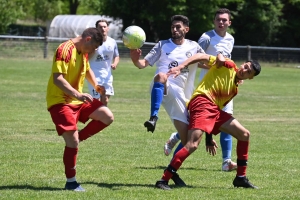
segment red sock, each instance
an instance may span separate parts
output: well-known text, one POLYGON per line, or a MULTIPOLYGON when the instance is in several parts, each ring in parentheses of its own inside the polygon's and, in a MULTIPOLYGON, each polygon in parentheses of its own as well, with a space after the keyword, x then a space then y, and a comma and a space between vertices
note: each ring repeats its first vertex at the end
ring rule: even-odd
MULTIPOLYGON (((170 164, 174 169, 178 170, 186 158, 190 155, 188 151, 184 146, 183 148, 176 153, 173 158, 170 164)), ((172 173, 167 170, 165 170, 164 175, 163 173, 162 179, 166 181, 169 181, 173 175, 172 173)))
POLYGON ((65 172, 66 178, 71 178, 75 176, 76 174, 76 163, 78 148, 75 148, 65 147, 63 158, 63 160, 65 167, 65 172))
POLYGON ((238 140, 237 143, 237 149, 236 147, 237 153, 237 176, 246 176, 246 172, 248 157, 249 141, 242 141, 238 140))
POLYGON ((85 140, 90 137, 107 127, 109 125, 107 125, 100 121, 93 120, 89 122, 79 133, 79 140, 81 141, 85 140))

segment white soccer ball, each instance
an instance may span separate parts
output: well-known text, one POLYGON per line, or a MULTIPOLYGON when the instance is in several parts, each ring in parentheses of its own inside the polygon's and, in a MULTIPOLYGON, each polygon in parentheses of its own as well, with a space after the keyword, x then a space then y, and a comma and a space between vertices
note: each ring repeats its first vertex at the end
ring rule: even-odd
POLYGON ((138 49, 142 47, 146 39, 146 36, 144 30, 138 26, 129 26, 124 30, 122 39, 125 46, 130 49, 138 49))

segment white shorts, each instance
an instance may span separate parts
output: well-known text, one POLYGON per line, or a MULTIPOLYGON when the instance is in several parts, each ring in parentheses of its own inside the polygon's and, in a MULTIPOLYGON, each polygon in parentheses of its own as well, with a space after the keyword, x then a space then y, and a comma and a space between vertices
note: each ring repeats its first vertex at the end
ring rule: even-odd
POLYGON ((233 100, 231 100, 222 110, 226 112, 227 113, 232 115, 233 113, 233 100))
MULTIPOLYGON (((101 85, 104 86, 104 87, 106 91, 106 95, 113 96, 114 94, 114 90, 112 84, 113 83, 105 83, 101 85)), ((101 95, 90 85, 92 84, 88 84, 89 94, 91 94, 93 98, 99 99, 101 95)))
MULTIPOLYGON (((180 87, 167 81, 166 86, 166 93, 163 98, 162 104, 169 116, 172 121, 174 120, 174 119, 185 123, 188 124, 188 112, 186 108, 186 104, 187 100, 184 93, 184 90, 180 87)), ((152 89, 153 85, 153 81, 150 86, 150 96, 151 94, 152 89)))

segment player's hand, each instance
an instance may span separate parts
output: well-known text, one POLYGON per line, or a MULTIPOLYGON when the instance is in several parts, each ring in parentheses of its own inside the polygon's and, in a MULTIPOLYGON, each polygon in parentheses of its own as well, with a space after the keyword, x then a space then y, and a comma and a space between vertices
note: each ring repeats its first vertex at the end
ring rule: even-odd
POLYGON ((130 55, 131 59, 134 63, 139 60, 139 59, 142 54, 142 50, 140 49, 130 49, 130 55))
POLYGON ((223 55, 224 54, 219 53, 217 56, 215 61, 214 64, 216 64, 217 68, 219 68, 225 65, 224 64, 224 63, 226 59, 225 58, 223 55))
POLYGON ((207 151, 210 155, 215 156, 217 154, 217 150, 215 150, 219 147, 218 146, 215 140, 213 139, 212 138, 210 145, 207 144, 206 147, 206 153, 207 151))
POLYGON ((88 103, 93 101, 93 98, 90 94, 86 93, 82 93, 77 99, 85 103, 88 103))
POLYGON ((180 66, 176 66, 178 67, 174 67, 170 68, 168 72, 167 71, 167 75, 168 77, 173 74, 174 76, 172 77, 176 78, 181 72, 181 70, 180 66))
POLYGON ((117 66, 115 64, 111 64, 111 68, 114 70, 115 70, 117 66))
POLYGON ((100 85, 96 85, 95 88, 96 91, 101 95, 105 95, 106 93, 106 91, 104 87, 100 85))

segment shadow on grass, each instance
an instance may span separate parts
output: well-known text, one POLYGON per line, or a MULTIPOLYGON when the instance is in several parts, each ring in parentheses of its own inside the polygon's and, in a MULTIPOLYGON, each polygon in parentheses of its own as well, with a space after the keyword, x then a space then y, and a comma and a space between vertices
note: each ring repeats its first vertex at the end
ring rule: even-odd
MULTIPOLYGON (((144 187, 151 188, 155 189, 155 188, 154 184, 131 184, 115 183, 104 183, 88 182, 82 182, 82 184, 93 184, 98 186, 98 187, 111 189, 112 190, 120 190, 122 186, 123 187, 144 187)), ((169 186, 173 189, 182 188, 184 187, 178 187, 174 185, 169 186)), ((183 188, 195 188, 197 187, 189 186, 187 186, 185 187, 183 188)))
POLYGON ((54 191, 61 191, 64 189, 62 188, 46 187, 37 187, 29 185, 13 185, 9 186, 0 186, 0 190, 8 190, 13 189, 26 190, 24 189, 29 190, 35 190, 39 191, 43 190, 54 191))
MULTIPOLYGON (((208 171, 213 171, 220 172, 220 170, 216 169, 199 168, 193 167, 182 167, 178 170, 193 170, 208 171)), ((148 169, 146 170, 159 169, 164 170, 168 167, 166 166, 154 166, 152 167, 135 167, 138 169, 148 169)))

